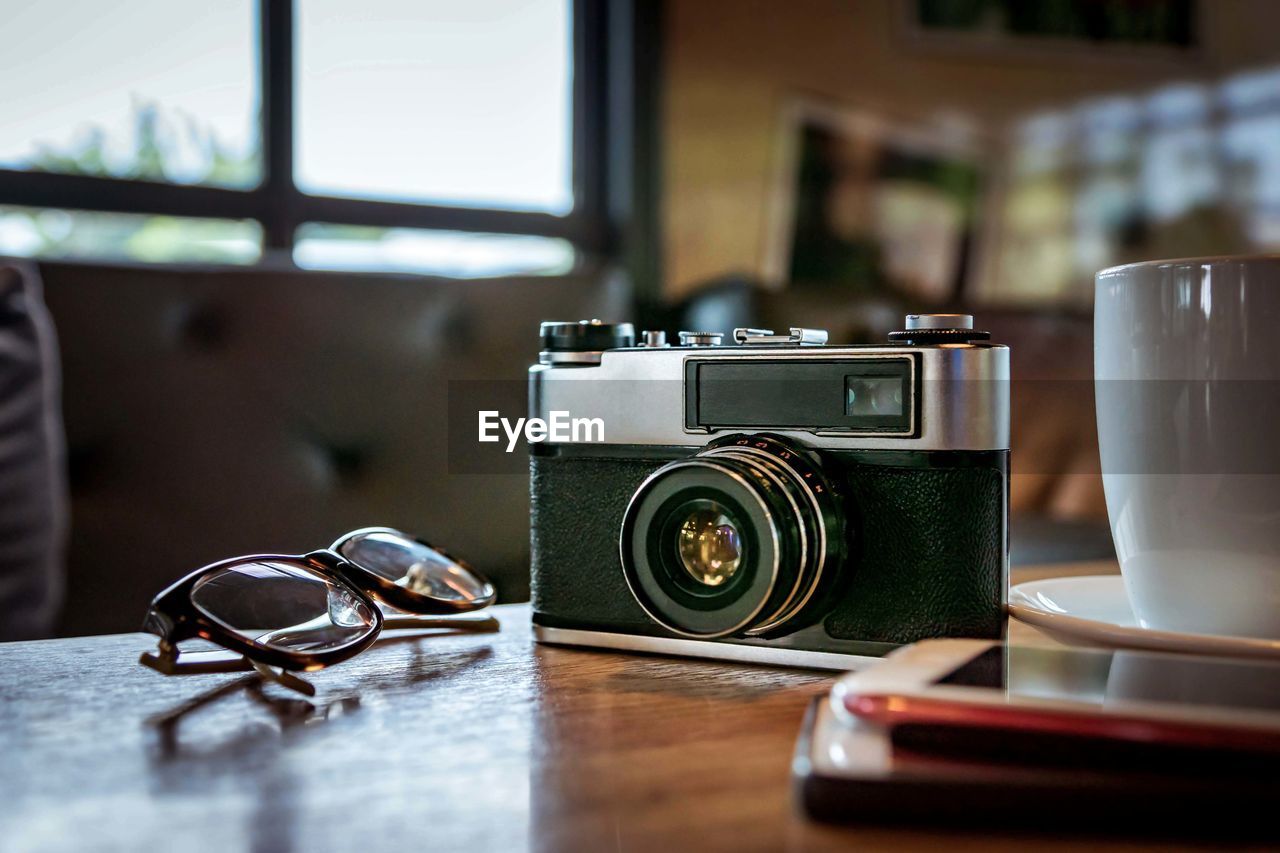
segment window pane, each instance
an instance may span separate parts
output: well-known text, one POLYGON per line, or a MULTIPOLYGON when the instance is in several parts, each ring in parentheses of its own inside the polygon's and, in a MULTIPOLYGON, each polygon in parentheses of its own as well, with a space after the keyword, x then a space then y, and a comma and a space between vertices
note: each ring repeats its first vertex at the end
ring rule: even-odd
POLYGON ((180 0, 131 0, 125 5, 97 0, 62 0, 52 3, 6 3, 4 9, 4 81, 0 101, 5 119, 0 124, 0 166, 78 174, 202 184, 241 188, 256 185, 260 179, 255 6, 252 0, 225 0, 215 3, 180 0))
POLYGON ((303 0, 297 5, 298 53, 296 155, 296 179, 302 190, 315 194, 378 198, 566 214, 572 207, 571 170, 571 18, 568 0, 427 0, 303 0))
POLYGON ((294 260, 297 265, 306 269, 357 270, 418 273, 464 278, 477 278, 510 275, 552 275, 567 273, 575 263, 575 251, 567 241, 544 237, 469 233, 402 228, 386 228, 309 223, 298 228, 294 260))
POLYGON ((163 216, 108 213, 0 206, 0 255, 79 259, 107 259, 156 262, 254 263, 261 256, 262 230, 256 222, 163 216))

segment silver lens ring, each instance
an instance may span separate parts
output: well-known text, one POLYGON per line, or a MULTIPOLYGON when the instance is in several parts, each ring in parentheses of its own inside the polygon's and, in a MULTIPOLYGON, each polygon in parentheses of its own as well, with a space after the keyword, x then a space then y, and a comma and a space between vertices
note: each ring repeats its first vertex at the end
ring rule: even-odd
MULTIPOLYGON (((835 522, 839 517, 833 514, 833 507, 823 505, 833 500, 830 484, 826 481, 818 467, 785 441, 766 434, 727 436, 699 455, 711 455, 722 452, 732 452, 739 455, 743 454, 765 460, 784 470, 791 481, 800 487, 811 509, 816 533, 810 551, 816 558, 811 580, 800 597, 785 611, 752 628, 749 634, 761 634, 776 629, 800 613, 809 603, 817 592, 832 562, 829 558, 839 540, 837 531, 828 530, 828 518, 835 522), (825 500, 819 496, 818 489, 825 496, 825 500)), ((809 513, 798 513, 801 518, 809 517, 809 513)))
MULTIPOLYGON (((816 585, 816 580, 806 585, 808 577, 810 526, 815 527, 821 533, 821 524, 811 525, 801 507, 792 495, 792 491, 777 470, 783 467, 767 456, 745 452, 741 448, 727 447, 716 449, 701 455, 705 457, 725 457, 734 458, 750 466, 760 474, 776 484, 780 493, 785 497, 797 522, 800 544, 800 570, 796 572, 796 579, 788 596, 772 613, 760 620, 744 633, 749 636, 761 634, 781 624, 799 608, 793 606, 807 587, 807 593, 802 599, 807 601, 816 585)), ((821 563, 821 556, 819 552, 819 567, 821 563)))

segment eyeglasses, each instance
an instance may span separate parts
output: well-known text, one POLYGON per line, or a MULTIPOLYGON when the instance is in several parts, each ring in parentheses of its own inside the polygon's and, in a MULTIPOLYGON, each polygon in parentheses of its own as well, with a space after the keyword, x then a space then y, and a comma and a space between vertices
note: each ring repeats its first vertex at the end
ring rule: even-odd
POLYGON ((313 696, 314 688, 291 672, 317 670, 342 662, 368 648, 385 628, 407 627, 483 631, 497 630, 497 620, 422 619, 423 615, 439 617, 472 612, 491 605, 497 596, 493 585, 474 568, 423 541, 391 528, 366 528, 346 534, 328 548, 298 556, 258 555, 237 557, 205 566, 155 596, 142 628, 160 637, 158 654, 144 653, 139 662, 166 675, 232 671, 251 668, 285 686, 313 696), (209 641, 239 656, 188 654, 189 660, 179 661, 178 643, 196 638, 209 641), (382 605, 416 616, 384 614, 382 605))

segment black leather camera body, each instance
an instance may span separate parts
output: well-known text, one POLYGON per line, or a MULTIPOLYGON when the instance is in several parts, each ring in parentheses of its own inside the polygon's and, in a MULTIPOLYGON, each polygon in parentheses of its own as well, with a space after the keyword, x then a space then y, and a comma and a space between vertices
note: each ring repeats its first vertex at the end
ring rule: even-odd
POLYGON ((543 353, 530 374, 530 417, 564 426, 530 448, 534 632, 541 642, 846 670, 906 643, 930 637, 1000 638, 1004 633, 1008 554, 1008 349, 988 342, 965 315, 912 315, 886 346, 826 346, 824 332, 794 328, 786 335, 740 328, 728 347, 713 333, 681 333, 681 346, 667 346, 661 333, 646 332, 639 347, 629 324, 543 323, 543 353))

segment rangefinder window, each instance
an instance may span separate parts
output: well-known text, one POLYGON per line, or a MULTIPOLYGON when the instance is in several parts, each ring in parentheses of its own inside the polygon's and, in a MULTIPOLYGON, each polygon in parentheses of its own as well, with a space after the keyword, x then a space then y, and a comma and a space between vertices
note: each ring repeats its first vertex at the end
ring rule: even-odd
POLYGON ((819 432, 835 431, 853 434, 911 436, 918 434, 918 403, 915 387, 916 373, 912 357, 847 359, 839 361, 691 360, 686 364, 686 427, 692 429, 755 428, 804 428, 819 432))
POLYGON ((911 431, 912 377, 910 362, 882 360, 848 365, 845 380, 845 413, 853 422, 853 429, 881 430, 895 432, 911 431))
POLYGON ((903 413, 907 391, 901 378, 894 376, 851 376, 846 378, 846 414, 852 417, 876 416, 880 415, 898 417, 903 413))

